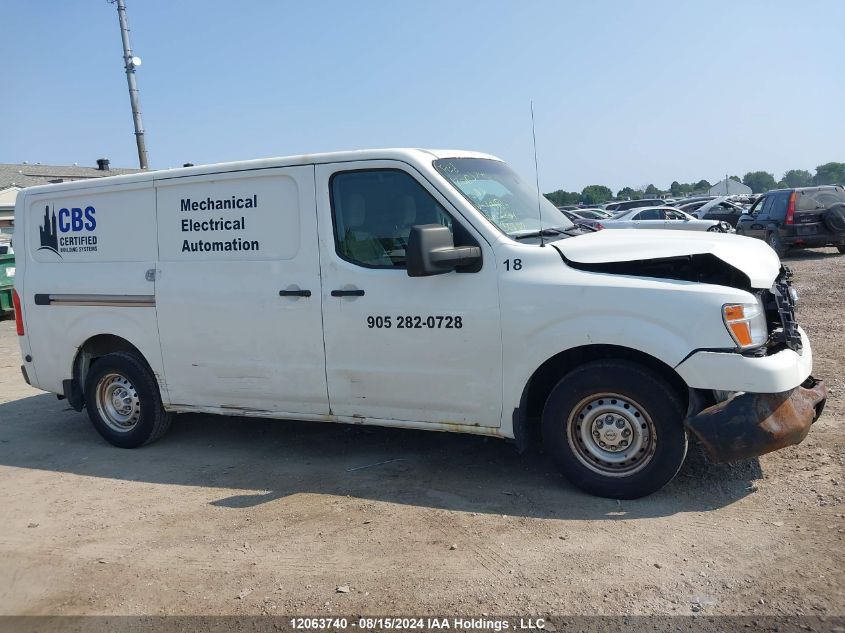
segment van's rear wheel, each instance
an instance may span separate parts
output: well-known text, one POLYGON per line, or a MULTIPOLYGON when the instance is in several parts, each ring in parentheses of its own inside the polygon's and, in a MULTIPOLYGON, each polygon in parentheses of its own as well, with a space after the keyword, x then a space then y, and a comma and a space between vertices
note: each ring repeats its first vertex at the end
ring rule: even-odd
POLYGON ((655 492, 674 478, 684 461, 687 449, 687 436, 682 424, 684 408, 678 394, 660 377, 646 367, 627 361, 606 360, 588 363, 570 372, 554 387, 545 405, 542 421, 544 442, 562 471, 573 484, 592 494, 612 498, 629 499, 641 497, 655 492))
POLYGON ((134 353, 116 352, 100 357, 92 366, 86 379, 85 396, 89 416, 96 430, 110 443, 121 448, 134 448, 156 440, 168 430, 173 416, 164 411, 156 382, 148 368, 134 353))

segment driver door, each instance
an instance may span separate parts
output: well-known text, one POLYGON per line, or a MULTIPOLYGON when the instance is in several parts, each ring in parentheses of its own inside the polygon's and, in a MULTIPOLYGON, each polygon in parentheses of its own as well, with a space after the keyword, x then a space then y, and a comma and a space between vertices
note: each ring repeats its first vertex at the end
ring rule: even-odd
POLYGON ((771 205, 772 200, 772 196, 765 196, 757 201, 750 211, 750 217, 746 217, 741 224, 743 234, 748 236, 762 239, 766 239, 766 229, 768 222, 768 211, 771 205))
POLYGON ((380 420, 442 426, 452 425, 499 426, 502 412, 502 351, 496 262, 490 245, 459 216, 447 201, 407 164, 390 161, 361 162, 318 165, 316 171, 326 368, 331 412, 337 416, 376 423, 380 420), (426 277, 408 277, 405 265, 405 248, 412 225, 439 224, 449 227, 457 243, 468 240, 481 248, 483 261, 478 272, 452 272, 426 277))

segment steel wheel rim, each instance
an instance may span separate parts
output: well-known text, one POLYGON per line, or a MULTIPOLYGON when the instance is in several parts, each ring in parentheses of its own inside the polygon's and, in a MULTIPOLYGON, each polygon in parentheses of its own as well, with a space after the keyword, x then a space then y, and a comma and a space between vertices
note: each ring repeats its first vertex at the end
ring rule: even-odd
POLYGON ((128 432, 135 428, 140 417, 141 411, 140 400, 132 383, 123 375, 116 373, 108 373, 101 378, 97 385, 95 397, 96 405, 101 418, 110 429, 119 432, 128 432))
POLYGON ((617 477, 629 476, 642 470, 652 461, 656 447, 657 437, 654 425, 646 410, 631 398, 613 393, 601 393, 587 396, 574 406, 567 421, 567 437, 570 447, 578 460, 590 470, 604 476, 617 477))

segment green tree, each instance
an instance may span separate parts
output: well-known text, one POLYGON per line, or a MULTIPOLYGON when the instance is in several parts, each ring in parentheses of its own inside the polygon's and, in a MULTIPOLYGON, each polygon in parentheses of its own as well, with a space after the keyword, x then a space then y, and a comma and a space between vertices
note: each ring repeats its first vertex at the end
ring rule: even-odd
POLYGON ((591 185, 584 188, 581 193, 581 202, 588 204, 594 204, 601 203, 612 198, 612 192, 608 187, 601 185, 591 185))
POLYGON ((580 194, 576 192, 567 192, 564 190, 558 190, 553 192, 544 194, 545 197, 556 206, 560 206, 577 204, 580 200, 580 194))
POLYGON ((621 199, 625 199, 632 198, 635 193, 635 191, 631 187, 627 187, 627 186, 617 192, 617 198, 621 199))
POLYGON ((671 184, 669 189, 672 196, 677 197, 683 193, 681 184, 677 181, 673 181, 671 184))
POLYGON ((730 175, 730 179, 735 181, 738 182, 742 182, 742 180, 739 176, 735 175, 731 176, 730 175))
POLYGON ((742 180, 743 184, 751 188, 753 193, 762 193, 777 187, 777 183, 774 178, 773 174, 762 171, 752 172, 746 173, 742 180))
POLYGON ((702 191, 707 190, 711 187, 711 183, 703 178, 702 180, 698 181, 694 186, 694 191, 702 191))
POLYGON ((811 186, 813 183, 813 178, 809 171, 803 170, 789 170, 784 174, 780 184, 787 188, 811 186))
POLYGON ((834 162, 830 162, 816 167, 816 174, 812 182, 817 185, 831 185, 836 184, 845 185, 845 163, 834 162))
POLYGON ((657 189, 655 185, 651 184, 650 184, 646 187, 645 192, 644 192, 646 196, 656 196, 660 194, 660 190, 657 189))

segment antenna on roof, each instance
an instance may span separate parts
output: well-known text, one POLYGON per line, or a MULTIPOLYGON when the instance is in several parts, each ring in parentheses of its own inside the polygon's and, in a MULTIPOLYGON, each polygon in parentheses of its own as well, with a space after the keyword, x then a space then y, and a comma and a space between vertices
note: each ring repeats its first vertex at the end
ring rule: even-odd
POLYGON ((535 169, 535 175, 537 190, 538 216, 539 218, 539 226, 540 248, 545 246, 543 233, 541 203, 541 195, 539 187, 539 177, 537 156, 535 127, 534 118, 533 99, 530 103, 531 114, 532 134, 535 169))

